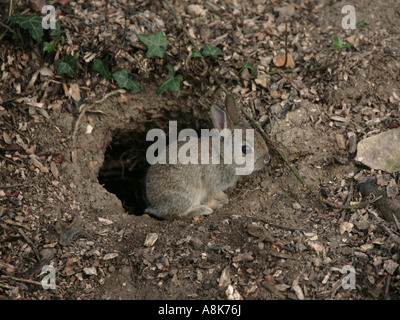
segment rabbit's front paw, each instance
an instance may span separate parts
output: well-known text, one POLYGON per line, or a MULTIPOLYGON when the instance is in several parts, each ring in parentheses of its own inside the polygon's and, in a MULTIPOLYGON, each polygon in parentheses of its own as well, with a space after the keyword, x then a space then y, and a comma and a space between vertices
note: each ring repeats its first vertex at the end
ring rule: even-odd
POLYGON ((219 202, 221 202, 223 204, 227 204, 229 202, 229 198, 227 194, 222 191, 218 193, 214 198, 215 199, 219 202))
POLYGON ((189 218, 191 218, 197 216, 210 215, 213 211, 214 210, 210 207, 206 205, 196 205, 186 212, 183 216, 189 218))
POLYGON ((228 203, 229 202, 229 198, 228 197, 225 193, 222 192, 220 193, 214 197, 210 197, 205 203, 205 205, 206 205, 213 209, 218 209, 222 207, 223 207, 223 205, 228 203))

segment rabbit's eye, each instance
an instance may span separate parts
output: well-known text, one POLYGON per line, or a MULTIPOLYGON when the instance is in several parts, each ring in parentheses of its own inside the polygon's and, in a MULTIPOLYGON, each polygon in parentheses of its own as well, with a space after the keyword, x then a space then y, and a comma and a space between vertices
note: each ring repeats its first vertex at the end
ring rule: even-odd
POLYGON ((243 145, 242 148, 242 152, 244 155, 249 154, 253 151, 252 150, 251 147, 247 146, 248 145, 243 145))

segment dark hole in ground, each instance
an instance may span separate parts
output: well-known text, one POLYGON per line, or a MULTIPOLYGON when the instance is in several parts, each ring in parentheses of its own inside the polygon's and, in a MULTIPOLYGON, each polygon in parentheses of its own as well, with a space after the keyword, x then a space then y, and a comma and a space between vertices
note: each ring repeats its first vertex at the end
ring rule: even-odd
POLYGON ((146 132, 139 133, 125 130, 121 130, 113 133, 113 138, 111 143, 107 148, 103 165, 99 172, 98 178, 99 182, 110 192, 115 194, 121 201, 125 209, 129 213, 139 215, 144 213, 145 206, 144 183, 145 175, 149 166, 145 158, 147 147, 154 142, 146 142, 146 132))
MULTIPOLYGON (((146 152, 148 147, 152 145, 155 141, 146 141, 147 132, 136 132, 128 130, 119 130, 114 132, 112 141, 106 150, 103 166, 100 169, 98 177, 99 183, 103 185, 108 191, 115 194, 121 201, 125 210, 129 213, 137 215, 142 215, 146 206, 145 195, 145 178, 149 165, 146 159, 146 152)), ((194 128, 198 136, 200 135, 200 128, 212 128, 208 122, 203 120, 197 120, 195 125, 185 125, 178 122, 178 132, 186 128, 194 128)), ((167 144, 168 142, 168 127, 163 123, 162 127, 167 136, 167 144)))

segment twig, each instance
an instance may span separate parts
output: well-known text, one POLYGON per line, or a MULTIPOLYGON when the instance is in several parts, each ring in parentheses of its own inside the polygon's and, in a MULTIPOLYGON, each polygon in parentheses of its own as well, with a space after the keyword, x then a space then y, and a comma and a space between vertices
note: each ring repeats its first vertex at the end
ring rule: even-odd
POLYGON ((384 230, 385 232, 389 234, 390 238, 399 245, 400 245, 400 237, 396 234, 382 222, 384 222, 384 220, 382 220, 381 226, 384 230))
POLYGON ((377 283, 376 287, 378 287, 382 285, 382 284, 388 276, 389 274, 390 273, 386 273, 384 277, 377 283))
POLYGON ((273 202, 270 206, 267 211, 267 214, 269 214, 279 201, 282 197, 283 196, 282 194, 278 194, 273 202))
POLYGON ((76 137, 79 126, 79 124, 81 120, 85 114, 86 110, 91 106, 89 105, 84 105, 80 114, 75 124, 74 130, 72 136, 72 147, 73 149, 71 153, 72 162, 75 164, 77 163, 76 146, 76 137))
POLYGON ((286 67, 286 66, 288 55, 287 45, 288 33, 287 29, 288 25, 286 21, 285 28, 285 60, 283 66, 286 67))
POLYGON ((4 160, 8 161, 17 166, 18 166, 18 163, 17 163, 10 159, 1 155, 0 154, 0 158, 4 159, 4 160))
POLYGON ((1 220, 5 223, 9 225, 15 226, 17 227, 24 228, 28 230, 30 230, 28 226, 20 222, 15 222, 11 220, 7 219, 3 219, 5 220, 1 220))
POLYGON ((0 277, 4 278, 9 279, 20 282, 42 286, 42 283, 37 281, 26 279, 14 277, 12 276, 3 275, 0 277))
POLYGON ((11 29, 8 25, 5 24, 0 21, 0 25, 2 26, 14 34, 17 33, 15 31, 11 29))
POLYGON ((347 205, 341 206, 343 205, 337 205, 325 199, 321 201, 331 207, 338 209, 346 210, 359 209, 364 208, 373 203, 381 199, 382 197, 382 195, 370 200, 365 201, 352 205, 347 205))
POLYGON ((40 254, 38 250, 31 240, 30 240, 22 229, 19 229, 18 231, 20 234, 25 240, 27 242, 34 252, 36 256, 38 262, 42 262, 40 261, 42 260, 40 254))
POLYGON ((264 219, 258 219, 258 220, 275 228, 276 228, 289 231, 293 232, 298 230, 300 231, 302 230, 296 229, 295 229, 285 226, 275 224, 268 221, 264 219))

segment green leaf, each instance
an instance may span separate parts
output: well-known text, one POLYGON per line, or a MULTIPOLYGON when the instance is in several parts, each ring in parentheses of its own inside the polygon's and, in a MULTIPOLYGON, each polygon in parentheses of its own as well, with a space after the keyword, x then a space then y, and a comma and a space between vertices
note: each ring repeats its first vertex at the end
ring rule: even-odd
POLYGON ((167 68, 170 72, 172 77, 175 76, 175 70, 172 65, 167 65, 167 68))
POLYGON ((51 52, 56 51, 56 47, 57 43, 62 39, 60 38, 62 37, 58 36, 54 38, 53 42, 45 42, 43 50, 45 52, 51 52))
POLYGON ((342 49, 345 49, 354 46, 350 43, 346 43, 346 44, 342 46, 342 49))
POLYGON ((51 52, 56 51, 55 44, 56 43, 53 43, 45 42, 43 50, 45 52, 51 52))
POLYGON ((176 75, 175 77, 175 71, 171 65, 168 65, 167 67, 171 74, 171 75, 168 80, 161 84, 161 86, 156 89, 156 93, 159 95, 169 90, 178 91, 180 91, 180 85, 183 80, 183 76, 181 75, 176 75))
POLYGON ((39 16, 33 14, 28 18, 25 17, 19 14, 15 14, 10 19, 18 24, 24 29, 29 31, 32 37, 36 42, 40 43, 42 40, 43 35, 42 20, 39 16))
POLYGON ((66 74, 74 76, 78 75, 77 74, 77 56, 72 56, 66 55, 65 60, 64 62, 60 62, 58 65, 58 69, 57 73, 60 75, 62 74, 66 74))
POLYGON ((332 39, 334 43, 334 49, 337 49, 341 47, 342 45, 343 40, 339 37, 333 37, 332 39))
POLYGON ((59 36, 64 33, 65 33, 65 30, 60 30, 61 26, 60 22, 56 22, 56 27, 55 29, 51 29, 50 34, 50 36, 55 37, 59 36))
POLYGON ((125 68, 124 69, 117 71, 113 73, 113 77, 117 83, 120 88, 124 88, 138 92, 141 92, 141 89, 140 84, 138 80, 133 80, 130 72, 125 68))
POLYGON ((346 49, 347 48, 352 46, 352 44, 351 43, 347 43, 343 45, 343 39, 342 39, 339 37, 333 37, 332 39, 334 43, 334 45, 333 49, 338 50, 346 49))
POLYGON ((99 59, 94 59, 92 66, 92 70, 99 72, 101 75, 107 79, 111 80, 112 79, 109 71, 108 64, 108 59, 106 56, 105 58, 101 60, 99 59))
POLYGON ((201 58, 202 56, 203 55, 199 52, 195 52, 197 51, 193 52, 190 58, 201 58))
POLYGON ((211 56, 212 58, 216 58, 221 55, 223 55, 223 54, 222 50, 217 47, 216 47, 211 44, 205 44, 203 50, 202 49, 202 54, 206 56, 211 56))
POLYGON ((366 25, 367 25, 371 24, 367 21, 365 20, 363 20, 357 24, 356 27, 356 28, 360 28, 366 25))
POLYGON ((243 65, 244 67, 249 69, 252 73, 254 77, 257 77, 257 72, 253 65, 247 62, 246 61, 243 65))
POLYGON ((61 40, 61 36, 56 36, 53 41, 55 45, 61 40))
POLYGON ((154 34, 142 34, 138 35, 139 40, 146 46, 148 50, 147 53, 147 57, 150 58, 156 56, 160 58, 162 58, 165 52, 165 48, 169 43, 169 41, 165 38, 163 33, 160 31, 154 34))

